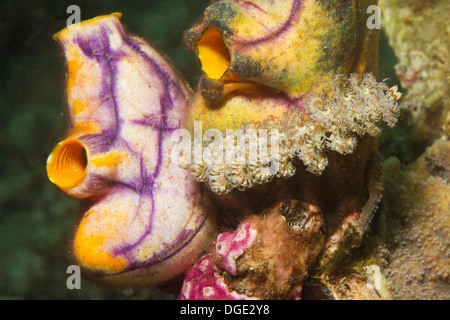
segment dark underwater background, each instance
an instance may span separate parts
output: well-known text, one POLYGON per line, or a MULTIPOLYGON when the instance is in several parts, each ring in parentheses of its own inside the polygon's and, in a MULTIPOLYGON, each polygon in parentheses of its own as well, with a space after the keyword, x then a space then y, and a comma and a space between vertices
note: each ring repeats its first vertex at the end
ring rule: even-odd
MULTIPOLYGON (((80 7, 82 20, 114 12, 123 12, 121 20, 130 32, 145 39, 167 54, 193 87, 201 71, 193 54, 186 51, 182 39, 183 31, 189 28, 209 4, 209 0, 158 0, 106 1, 17 0, 13 1, 0 1, 0 201, 0 299, 171 299, 175 297, 154 287, 132 290, 115 289, 96 284, 82 277, 81 290, 69 290, 66 285, 67 275, 66 270, 71 263, 69 256, 70 241, 76 223, 84 210, 84 203, 65 194, 48 180, 45 168, 47 156, 66 131, 64 94, 65 86, 65 75, 63 55, 51 36, 65 27, 70 14, 66 13, 67 6, 75 4, 80 7)), ((394 71, 395 57, 383 35, 380 44, 380 79, 389 78, 388 85, 399 84, 394 71)), ((385 129, 380 144, 381 152, 386 156, 394 154, 399 157, 405 157, 397 147, 404 138, 399 131, 385 129)))

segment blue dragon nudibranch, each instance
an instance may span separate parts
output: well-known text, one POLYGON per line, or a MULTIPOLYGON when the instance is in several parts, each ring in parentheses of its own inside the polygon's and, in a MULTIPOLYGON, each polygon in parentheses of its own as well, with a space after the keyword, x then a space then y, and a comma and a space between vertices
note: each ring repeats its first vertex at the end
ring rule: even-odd
POLYGON ((212 241, 210 237, 214 234, 214 211, 201 187, 186 171, 171 163, 171 151, 175 144, 170 138, 172 131, 179 127, 192 93, 161 55, 139 38, 128 35, 119 22, 120 13, 95 18, 66 28, 54 36, 61 45, 67 62, 67 98, 72 126, 67 137, 54 148, 47 161, 47 169, 50 180, 71 196, 91 199, 95 202, 84 215, 75 234, 73 250, 78 263, 104 281, 119 285, 143 285, 167 280, 180 273, 197 259, 203 248, 212 241))

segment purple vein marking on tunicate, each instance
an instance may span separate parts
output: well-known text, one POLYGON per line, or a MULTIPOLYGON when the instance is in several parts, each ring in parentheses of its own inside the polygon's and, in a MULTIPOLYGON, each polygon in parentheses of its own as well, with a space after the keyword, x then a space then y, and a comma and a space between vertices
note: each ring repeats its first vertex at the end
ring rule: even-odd
POLYGON ((165 128, 161 123, 161 119, 154 119, 158 117, 153 115, 143 119, 137 120, 133 120, 131 121, 133 124, 155 128, 160 131, 173 131, 180 128, 179 120, 178 122, 177 120, 177 125, 171 126, 170 127, 167 123, 167 118, 166 121, 165 128))
POLYGON ((273 92, 271 96, 262 96, 262 99, 266 100, 271 101, 273 105, 281 106, 285 107, 289 109, 295 109, 299 110, 303 112, 304 110, 303 102, 306 94, 302 95, 298 97, 292 97, 287 94, 288 93, 282 92, 277 92, 276 94, 274 93, 273 92))
POLYGON ((121 53, 111 51, 109 43, 109 38, 107 30, 102 26, 95 36, 88 35, 87 37, 78 37, 76 42, 86 56, 97 61, 101 68, 103 74, 102 81, 102 90, 100 95, 104 94, 108 99, 111 99, 113 115, 114 116, 113 127, 109 128, 104 128, 103 132, 99 134, 90 134, 87 136, 97 137, 101 136, 102 146, 101 151, 104 152, 110 149, 120 132, 120 120, 117 102, 114 94, 115 90, 115 76, 117 73, 117 59, 121 57, 121 53))
MULTIPOLYGON (((162 131, 157 128, 158 134, 157 142, 158 150, 158 156, 154 172, 147 177, 144 171, 144 166, 141 160, 141 174, 144 184, 138 208, 135 212, 136 216, 140 208, 142 197, 147 191, 152 200, 152 207, 149 219, 148 226, 143 234, 134 243, 118 247, 114 252, 115 255, 123 255, 128 256, 131 251, 137 246, 142 243, 147 236, 152 233, 153 225, 153 218, 155 209, 154 205, 153 190, 154 183, 157 179, 159 175, 162 162, 162 131)), ((170 87, 175 86, 182 93, 182 89, 175 81, 171 80, 170 75, 161 68, 148 54, 141 50, 140 45, 127 37, 123 32, 122 34, 122 38, 125 43, 151 65, 156 75, 163 84, 164 88, 165 89, 160 97, 161 117, 163 124, 163 128, 167 128, 167 109, 173 107, 174 103, 170 94, 170 87)))
POLYGON ((184 229, 172 243, 168 247, 168 249, 161 250, 152 257, 144 262, 136 263, 121 271, 115 274, 118 274, 146 267, 153 266, 166 260, 169 259, 177 254, 187 246, 202 228, 211 213, 208 210, 202 219, 200 223, 196 225, 197 228, 193 230, 188 230, 184 229))
POLYGON ((139 166, 140 168, 139 176, 138 177, 134 176, 131 176, 127 183, 126 181, 121 180, 113 180, 112 182, 127 188, 133 191, 139 195, 142 195, 145 181, 145 177, 143 173, 144 172, 144 168, 142 154, 136 151, 129 146, 128 142, 120 138, 120 142, 124 143, 125 148, 133 155, 132 158, 139 158, 140 162, 139 166))
MULTIPOLYGON (((98 134, 87 134, 79 138, 91 147, 92 152, 99 153, 106 152, 115 145, 119 146, 121 145, 130 152, 136 155, 138 153, 130 147, 127 141, 123 140, 120 136, 120 128, 123 121, 120 117, 119 112, 119 107, 115 97, 116 85, 115 76, 117 73, 117 66, 118 60, 125 54, 119 50, 112 51, 109 45, 108 36, 108 31, 102 26, 100 30, 96 32, 96 37, 90 35, 83 37, 78 36, 76 42, 85 55, 91 59, 96 59, 100 66, 103 75, 100 96, 104 96, 101 102, 106 104, 111 103, 110 109, 112 109, 113 121, 113 125, 103 128, 102 132, 98 134)), ((120 181, 110 181, 110 184, 117 183, 134 190, 141 188, 137 184, 130 185, 120 181)), ((120 23, 118 26, 121 31, 120 23)))
POLYGON ((109 181, 107 181, 105 186, 105 182, 103 178, 103 177, 97 174, 92 174, 89 179, 87 184, 83 186, 85 192, 93 194, 91 193, 93 193, 97 190, 99 186, 106 187, 113 184, 109 181))
POLYGON ((290 98, 289 101, 289 108, 291 108, 299 110, 303 113, 305 113, 305 109, 303 104, 304 96, 303 94, 302 96, 301 96, 297 98, 290 98))
POLYGON ((272 32, 261 37, 252 39, 243 39, 238 37, 234 39, 236 46, 242 47, 258 45, 265 42, 277 37, 281 36, 284 32, 288 31, 290 27, 294 24, 297 19, 299 19, 299 13, 301 12, 302 6, 304 0, 294 0, 292 6, 290 14, 288 18, 283 25, 272 32))
POLYGON ((257 5, 253 3, 248 1, 236 0, 231 0, 234 2, 243 7, 252 8, 254 8, 266 14, 268 14, 267 11, 263 10, 262 8, 257 5))
POLYGON ((136 191, 139 195, 139 202, 132 219, 133 220, 139 217, 139 213, 141 209, 142 202, 147 190, 147 187, 150 186, 149 190, 148 190, 151 200, 152 198, 151 205, 151 211, 154 212, 154 207, 153 192, 152 188, 154 184, 154 180, 151 176, 149 177, 144 169, 145 169, 144 162, 144 160, 142 156, 140 156, 140 166, 141 186, 137 187, 136 191))

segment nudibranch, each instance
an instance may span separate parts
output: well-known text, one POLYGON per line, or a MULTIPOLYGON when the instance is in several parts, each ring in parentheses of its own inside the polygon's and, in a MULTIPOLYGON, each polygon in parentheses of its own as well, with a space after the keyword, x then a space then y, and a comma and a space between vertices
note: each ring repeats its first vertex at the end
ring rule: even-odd
POLYGON ((47 160, 47 170, 49 179, 65 192, 74 197, 91 199, 93 204, 83 216, 76 230, 73 242, 73 252, 78 264, 99 281, 119 286, 140 286, 165 281, 179 274, 196 261, 206 246, 212 242, 215 236, 215 212, 200 184, 192 178, 188 172, 172 162, 171 153, 177 142, 171 140, 171 133, 179 128, 191 98, 192 93, 186 82, 177 74, 167 60, 141 39, 127 34, 119 21, 121 14, 115 13, 71 25, 54 36, 61 46, 65 55, 67 70, 67 97, 71 126, 66 139, 57 144, 47 160))
POLYGON ((226 194, 234 189, 245 190, 281 177, 288 178, 296 174, 295 158, 301 160, 307 171, 320 176, 328 166, 331 151, 347 156, 355 151, 359 142, 365 135, 375 138, 381 133, 378 123, 383 120, 391 127, 395 125, 400 111, 396 102, 399 95, 395 86, 390 88, 383 82, 377 82, 374 76, 368 73, 363 76, 353 72, 349 77, 339 74, 332 78, 328 92, 321 91, 308 94, 301 103, 301 110, 291 106, 292 102, 276 93, 269 96, 265 93, 259 94, 253 91, 253 95, 232 95, 216 109, 205 107, 203 98, 198 94, 194 99, 187 126, 194 132, 199 131, 197 123, 201 123, 201 129, 205 138, 211 125, 217 125, 222 134, 223 146, 217 146, 216 140, 203 139, 204 155, 208 151, 217 153, 216 161, 204 161, 190 164, 193 175, 200 181, 205 181, 216 194, 226 194), (230 145, 236 149, 240 146, 246 147, 245 156, 247 160, 253 155, 254 159, 253 163, 238 161, 237 150, 231 162, 219 155, 232 149, 230 145), (262 140, 266 145, 259 144, 252 154, 243 142, 251 137, 252 133, 258 143, 262 140), (229 143, 230 131, 234 135, 229 143), (200 109, 195 108, 200 105, 200 109))
MULTIPOLYGON (((353 153, 358 143, 364 136, 377 137, 380 133, 379 122, 384 121, 390 126, 395 125, 399 112, 396 100, 400 97, 396 87, 389 88, 385 83, 376 81, 378 33, 366 27, 367 7, 377 2, 372 0, 350 1, 289 0, 273 2, 257 0, 251 1, 238 1, 224 0, 215 2, 206 9, 202 20, 185 34, 185 40, 189 48, 196 53, 203 72, 185 124, 195 135, 194 124, 201 122, 202 134, 213 128, 224 132, 230 129, 239 131, 237 139, 244 139, 246 130, 256 131, 257 139, 264 139, 271 129, 279 133, 266 138, 268 147, 276 146, 272 155, 257 157, 252 165, 217 161, 211 163, 194 162, 190 167, 196 179, 207 183, 216 194, 225 194, 235 189, 244 190, 270 181, 276 177, 292 177, 296 170, 293 159, 299 158, 309 172, 319 175, 323 173, 329 163, 328 154, 333 151, 344 155, 353 153), (276 167, 266 171, 275 163, 276 167)), ((205 148, 213 149, 214 144, 203 143, 205 148)))

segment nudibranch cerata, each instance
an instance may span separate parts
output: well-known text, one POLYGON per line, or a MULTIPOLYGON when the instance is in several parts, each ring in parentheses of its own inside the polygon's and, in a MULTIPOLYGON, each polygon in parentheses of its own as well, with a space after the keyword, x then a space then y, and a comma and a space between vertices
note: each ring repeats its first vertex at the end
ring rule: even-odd
POLYGON ((188 172, 171 162, 171 152, 177 142, 171 141, 171 133, 179 127, 193 92, 165 59, 144 41, 125 32, 119 20, 121 14, 115 13, 71 25, 54 36, 61 46, 65 55, 67 70, 67 98, 71 124, 67 138, 57 144, 47 160, 47 170, 49 179, 69 195, 79 198, 90 198, 94 203, 83 216, 77 228, 73 243, 73 252, 78 264, 100 281, 119 286, 139 286, 165 281, 181 273, 196 260, 215 235, 215 212, 200 184, 191 177, 188 172))
POLYGON ((395 125, 399 113, 396 87, 389 88, 384 82, 377 82, 375 75, 378 67, 378 31, 366 27, 367 7, 377 2, 372 0, 348 1, 289 0, 279 1, 241 1, 225 0, 214 2, 205 10, 203 18, 184 35, 187 46, 197 55, 203 74, 186 120, 186 126, 194 132, 194 123, 201 121, 203 133, 212 128, 224 131, 228 129, 242 130, 239 138, 244 137, 247 130, 277 131, 278 135, 266 139, 269 146, 277 145, 278 160, 265 155, 250 165, 220 162, 191 164, 190 168, 196 178, 207 183, 216 194, 225 194, 235 189, 244 190, 277 178, 294 176, 296 169, 292 159, 299 158, 309 171, 317 175, 322 174, 328 165, 330 151, 345 155, 353 153, 363 136, 377 137, 380 133, 378 123, 383 120, 390 126, 395 125), (269 172, 265 169, 275 162, 278 168, 269 172))

